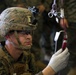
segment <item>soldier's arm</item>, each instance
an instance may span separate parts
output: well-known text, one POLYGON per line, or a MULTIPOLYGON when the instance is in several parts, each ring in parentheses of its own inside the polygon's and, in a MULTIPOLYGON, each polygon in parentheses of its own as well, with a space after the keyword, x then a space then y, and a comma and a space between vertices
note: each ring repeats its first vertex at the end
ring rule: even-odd
POLYGON ((37 75, 54 75, 55 73, 55 71, 51 68, 49 67, 51 66, 47 66, 44 70, 36 74, 37 75))
POLYGON ((66 48, 63 52, 62 49, 58 50, 55 54, 52 55, 51 59, 48 64, 46 68, 41 71, 43 72, 36 74, 39 75, 53 75, 61 70, 66 67, 68 63, 69 55, 70 55, 68 51, 68 48, 66 48))

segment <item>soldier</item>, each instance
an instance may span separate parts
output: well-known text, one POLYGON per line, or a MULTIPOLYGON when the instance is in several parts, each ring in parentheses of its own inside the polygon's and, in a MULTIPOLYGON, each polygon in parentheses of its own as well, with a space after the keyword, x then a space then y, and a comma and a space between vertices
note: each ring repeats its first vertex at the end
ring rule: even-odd
MULTIPOLYGON (((64 14, 65 14, 64 18, 61 18, 61 20, 60 20, 60 24, 63 29, 65 29, 65 27, 68 27, 66 29, 68 31, 68 47, 70 52, 70 60, 69 60, 69 64, 68 65, 69 67, 68 68, 70 68, 72 70, 76 71, 75 67, 76 67, 75 62, 76 61, 76 45, 75 44, 76 44, 76 37, 75 37, 75 33, 76 33, 76 10, 75 9, 76 9, 76 1, 75 0, 70 0, 69 1, 67 0, 65 1, 65 0, 63 0, 63 3, 62 0, 60 0, 63 5, 64 8, 64 14), (69 6, 67 7, 67 6, 69 6), (64 21, 63 20, 64 20, 64 21), (74 69, 75 69, 75 70, 74 69)), ((59 5, 61 4, 59 3, 59 5)), ((74 75, 76 75, 75 73, 74 75)), ((70 75, 70 72, 69 75, 70 75)), ((61 7, 61 6, 60 6, 61 7)), ((72 71, 73 72, 73 71, 72 71)))
MULTIPOLYGON (((1 43, 0 52, 0 75, 35 75, 37 71, 36 72, 34 57, 32 53, 31 55, 30 49, 32 45, 32 34, 36 27, 37 26, 32 23, 33 19, 33 15, 32 14, 28 9, 19 7, 10 7, 12 8, 8 8, 1 13, 0 18, 0 35, 3 37, 5 37, 5 43, 1 43)), ((60 70, 66 67, 68 61, 69 55, 68 49, 66 48, 62 53, 62 49, 61 49, 53 55, 51 59, 46 68, 37 74, 38 75, 53 75, 60 70)))

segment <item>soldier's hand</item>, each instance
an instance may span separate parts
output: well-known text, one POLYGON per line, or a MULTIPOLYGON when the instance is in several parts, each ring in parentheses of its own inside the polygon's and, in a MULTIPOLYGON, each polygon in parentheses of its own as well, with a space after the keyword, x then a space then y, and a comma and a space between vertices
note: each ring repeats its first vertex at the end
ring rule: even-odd
POLYGON ((49 66, 56 72, 60 71, 61 70, 66 67, 68 62, 69 56, 70 55, 68 51, 68 48, 66 48, 62 53, 62 49, 58 50, 55 54, 53 54, 51 59, 50 60, 49 64, 47 65, 49 66))

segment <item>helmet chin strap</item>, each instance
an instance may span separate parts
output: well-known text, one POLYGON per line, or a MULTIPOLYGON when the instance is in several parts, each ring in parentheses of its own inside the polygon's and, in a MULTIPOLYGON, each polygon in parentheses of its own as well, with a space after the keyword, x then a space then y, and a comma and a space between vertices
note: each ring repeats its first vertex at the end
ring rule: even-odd
POLYGON ((15 48, 21 50, 25 51, 29 51, 32 45, 30 46, 26 46, 18 45, 13 42, 10 42, 15 48))
POLYGON ((32 44, 29 46, 23 46, 19 40, 18 36, 17 31, 13 32, 15 33, 15 36, 17 40, 18 44, 18 46, 16 43, 12 42, 9 43, 13 44, 14 47, 20 50, 27 51, 29 51, 32 45, 32 44))

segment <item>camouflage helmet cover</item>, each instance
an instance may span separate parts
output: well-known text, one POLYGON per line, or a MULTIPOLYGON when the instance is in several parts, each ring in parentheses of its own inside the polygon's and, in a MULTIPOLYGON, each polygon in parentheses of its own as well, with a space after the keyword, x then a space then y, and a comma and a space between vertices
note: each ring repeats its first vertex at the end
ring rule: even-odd
POLYGON ((28 27, 32 28, 30 29, 35 29, 36 27, 36 26, 32 24, 33 15, 32 14, 28 9, 19 7, 11 7, 6 9, 1 13, 0 18, 0 36, 5 36, 9 31, 14 30, 24 30, 28 27))

